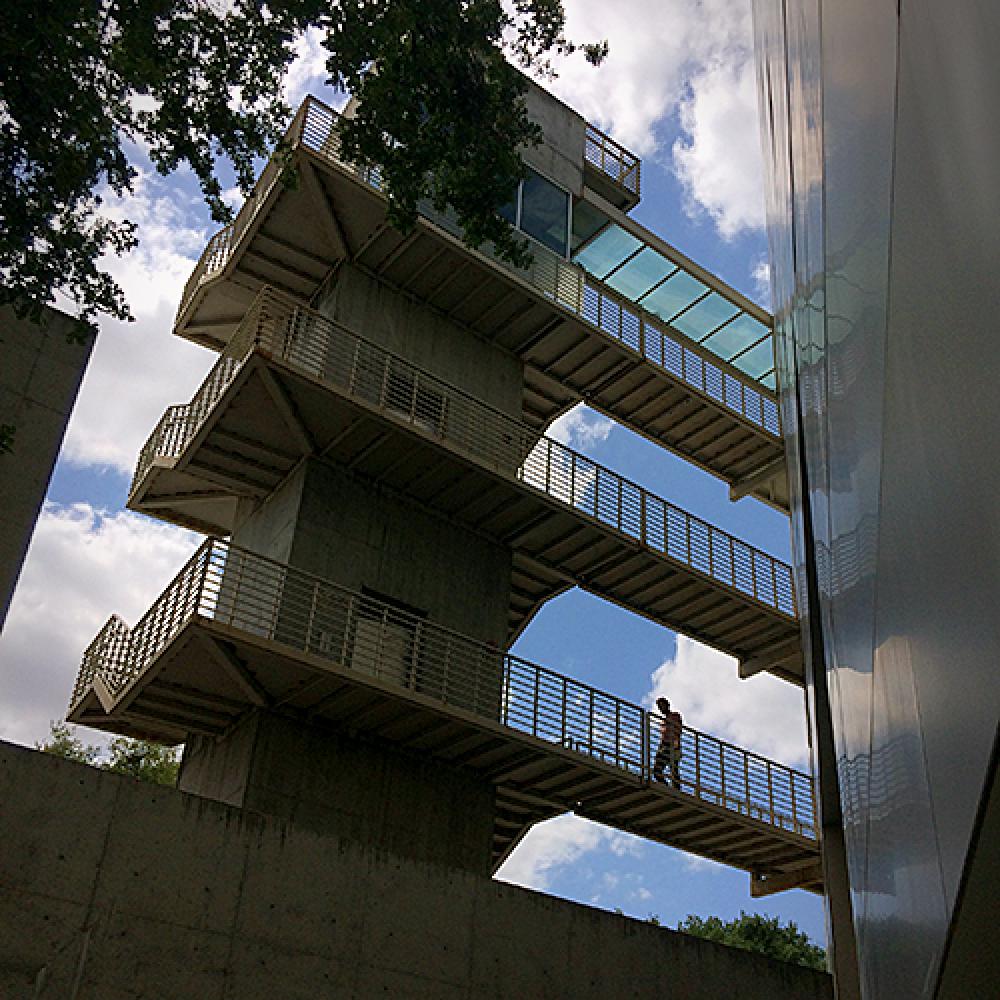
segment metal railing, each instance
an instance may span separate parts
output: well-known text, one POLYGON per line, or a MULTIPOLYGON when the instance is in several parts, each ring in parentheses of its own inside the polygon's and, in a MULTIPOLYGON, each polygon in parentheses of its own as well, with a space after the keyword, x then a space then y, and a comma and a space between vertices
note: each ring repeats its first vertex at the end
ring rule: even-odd
MULTIPOLYGON (((207 539, 132 630, 113 617, 86 651, 71 705, 73 709, 99 675, 116 698, 147 669, 175 636, 195 617, 335 663, 353 674, 470 714, 616 768, 635 783, 654 782, 661 718, 639 706, 364 595, 213 538, 207 539)), ((812 786, 808 775, 688 727, 682 727, 679 764, 664 777, 682 793, 810 839, 816 837, 812 786)))
POLYGON ((681 337, 673 333, 649 313, 625 297, 615 293, 605 284, 587 274, 584 282, 581 315, 592 324, 680 380, 739 415, 752 424, 779 439, 782 433, 779 407, 776 397, 761 389, 759 384, 740 378, 695 350, 681 337))
POLYGON ((188 406, 171 407, 142 449, 133 487, 134 493, 157 456, 178 457, 254 349, 436 439, 442 444, 494 472, 509 476, 708 578, 791 618, 798 615, 791 567, 563 445, 452 386, 342 326, 265 288, 260 292, 222 356, 188 406))
MULTIPOLYGON (((489 245, 483 245, 478 252, 499 266, 520 277, 540 293, 669 372, 673 376, 775 437, 780 437, 780 420, 776 398, 747 377, 742 379, 718 366, 677 333, 668 333, 651 314, 620 296, 576 265, 533 240, 531 263, 523 269, 495 255, 489 245)), ((284 145, 290 149, 298 145, 345 170, 376 191, 383 193, 382 177, 378 167, 353 165, 340 158, 339 114, 319 100, 307 96, 290 125, 284 145)), ((281 175, 277 160, 272 159, 234 223, 213 237, 185 287, 178 313, 182 316, 199 286, 222 271, 281 175)), ((420 214, 459 240, 464 233, 454 213, 438 211, 426 200, 418 204, 420 214)), ((638 185, 638 160, 635 175, 638 185)))
POLYGON ((640 195, 641 175, 641 162, 639 158, 594 125, 587 123, 585 136, 584 157, 586 161, 596 167, 616 184, 637 197, 640 195))

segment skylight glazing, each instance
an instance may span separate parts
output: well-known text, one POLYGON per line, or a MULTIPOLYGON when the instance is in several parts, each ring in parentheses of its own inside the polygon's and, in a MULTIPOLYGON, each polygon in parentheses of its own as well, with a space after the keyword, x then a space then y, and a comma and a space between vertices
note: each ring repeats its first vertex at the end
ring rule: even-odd
POLYGON ((775 389, 772 333, 769 327, 639 238, 616 224, 610 224, 575 252, 572 259, 596 278, 686 336, 770 389, 775 389))

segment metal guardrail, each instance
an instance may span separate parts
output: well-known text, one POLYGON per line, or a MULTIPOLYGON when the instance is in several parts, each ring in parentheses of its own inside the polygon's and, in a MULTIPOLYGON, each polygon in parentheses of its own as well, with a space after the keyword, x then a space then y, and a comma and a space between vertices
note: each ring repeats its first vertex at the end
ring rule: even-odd
MULTIPOLYGON (((653 781, 662 718, 634 704, 369 597, 209 537, 132 630, 113 616, 85 653, 70 709, 76 706, 99 675, 116 698, 139 677, 189 621, 200 618, 339 664, 344 669, 455 708, 616 768, 638 783, 653 781)), ((807 774, 684 726, 675 787, 692 797, 811 839, 816 837, 812 784, 807 774)))
POLYGON ((732 372, 691 348, 683 338, 671 332, 651 314, 590 275, 585 275, 580 313, 583 318, 672 375, 776 438, 781 438, 780 410, 775 397, 761 390, 760 385, 735 376, 732 372))
POLYGON ((256 350, 429 435, 476 463, 519 481, 708 578, 789 617, 798 615, 791 567, 558 442, 537 432, 342 326, 265 288, 260 292, 222 356, 188 406, 170 407, 141 451, 132 491, 137 488, 157 456, 178 457, 251 353, 256 350))
POLYGON ((586 161, 596 167, 616 184, 636 196, 640 196, 641 178, 641 162, 639 158, 594 125, 587 122, 585 136, 584 157, 586 161))
MULTIPOLYGON (((777 399, 748 378, 741 379, 696 350, 680 335, 668 332, 653 315, 612 292, 610 288, 549 249, 532 241, 532 264, 522 269, 496 256, 486 244, 478 250, 481 255, 521 278, 542 294, 662 368, 681 381, 775 437, 780 437, 780 418, 777 399)), ((286 148, 302 147, 356 176, 361 182, 383 194, 382 176, 377 167, 360 167, 341 160, 338 130, 339 114, 319 100, 307 96, 290 125, 285 141, 286 148)), ((271 160, 234 223, 212 238, 185 287, 177 315, 183 315, 197 288, 223 270, 281 175, 276 159, 271 160)), ((420 202, 420 214, 456 238, 463 239, 463 231, 454 214, 438 211, 428 202, 420 202)), ((605 162, 613 162, 612 147, 607 147, 605 162)), ((638 186, 638 159, 634 172, 638 186)))

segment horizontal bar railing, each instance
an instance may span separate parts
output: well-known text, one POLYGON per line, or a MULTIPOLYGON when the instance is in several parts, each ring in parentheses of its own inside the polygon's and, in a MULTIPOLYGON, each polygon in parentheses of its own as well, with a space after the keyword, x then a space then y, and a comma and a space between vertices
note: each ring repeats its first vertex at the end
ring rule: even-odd
POLYGON ((585 160, 597 168, 619 186, 638 197, 640 193, 641 179, 641 162, 639 158, 594 125, 586 123, 584 155, 585 160))
MULTIPOLYGON (((145 672, 172 639, 195 617, 337 664, 358 677, 458 709, 621 771, 625 778, 639 783, 655 781, 662 719, 639 706, 379 601, 211 537, 203 544, 135 627, 129 629, 114 617, 87 650, 73 696, 71 711, 99 676, 116 697, 145 672)), ((663 780, 689 796, 791 833, 816 839, 812 786, 808 775, 688 727, 682 727, 676 772, 670 767, 663 780)))
MULTIPOLYGON (((651 314, 617 295, 578 266, 532 240, 532 262, 523 269, 495 255, 488 244, 481 247, 480 252, 586 322, 625 345, 702 394, 775 437, 780 437, 780 422, 776 396, 753 381, 723 369, 677 332, 667 332, 651 314)), ((299 146, 349 172, 371 188, 383 194, 382 174, 377 167, 351 164, 341 158, 338 125, 341 115, 319 100, 308 96, 297 112, 284 141, 287 147, 299 146)), ((272 159, 233 225, 212 238, 185 289, 178 315, 182 315, 199 285, 221 271, 281 175, 277 160, 272 159)), ((421 214, 456 238, 463 239, 463 230, 453 212, 438 210, 426 200, 418 206, 421 214)), ((638 159, 635 177, 638 185, 638 159)))
POLYGON ((494 472, 509 476, 708 578, 791 618, 797 614, 791 567, 499 411, 313 311, 290 303, 267 288, 261 291, 227 349, 188 407, 172 407, 142 451, 135 486, 139 485, 157 455, 179 455, 190 440, 252 350, 256 349, 433 437, 494 472))
POLYGON ((585 278, 581 314, 588 321, 675 377, 777 438, 781 436, 780 414, 776 397, 755 383, 739 377, 693 349, 684 338, 673 333, 648 312, 588 274, 585 278))

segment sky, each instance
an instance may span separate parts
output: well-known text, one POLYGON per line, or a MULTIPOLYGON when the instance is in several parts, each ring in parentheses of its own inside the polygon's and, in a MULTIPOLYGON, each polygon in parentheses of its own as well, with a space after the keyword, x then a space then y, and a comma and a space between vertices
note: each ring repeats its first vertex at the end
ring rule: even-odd
MULTIPOLYGON (((169 335, 182 286, 214 229, 189 172, 162 178, 152 172, 141 148, 130 150, 141 175, 135 194, 110 209, 139 223, 140 248, 107 266, 127 293, 136 323, 103 322, 0 642, 0 738, 29 745, 46 737, 50 721, 62 718, 84 648, 113 612, 135 623, 199 542, 200 536, 123 509, 137 451, 168 404, 187 401, 214 361, 214 354, 169 335)), ((751 45, 750 0, 566 0, 569 36, 578 40, 608 39, 611 53, 598 70, 577 58, 559 64, 559 78, 544 85, 643 158, 641 202, 632 215, 677 248, 765 307, 769 307, 761 159, 751 45)), ((545 606, 513 648, 516 654, 646 706, 665 693, 688 724, 797 767, 809 769, 802 692, 766 674, 740 682, 734 660, 575 589, 545 606)), ((826 939, 820 898, 798 890, 752 901, 746 874, 567 815, 536 826, 501 869, 499 878, 562 897, 674 926, 688 914, 733 918, 745 909, 794 921, 821 945, 826 939)), ((550 434, 696 514, 786 561, 789 557, 788 519, 751 498, 731 504, 724 484, 595 413, 579 408, 562 417, 550 434)), ((324 86, 323 51, 315 37, 306 37, 287 81, 287 100, 294 106, 309 92, 339 105, 344 100, 324 86)), ((90 743, 101 735, 80 730, 90 743)))

